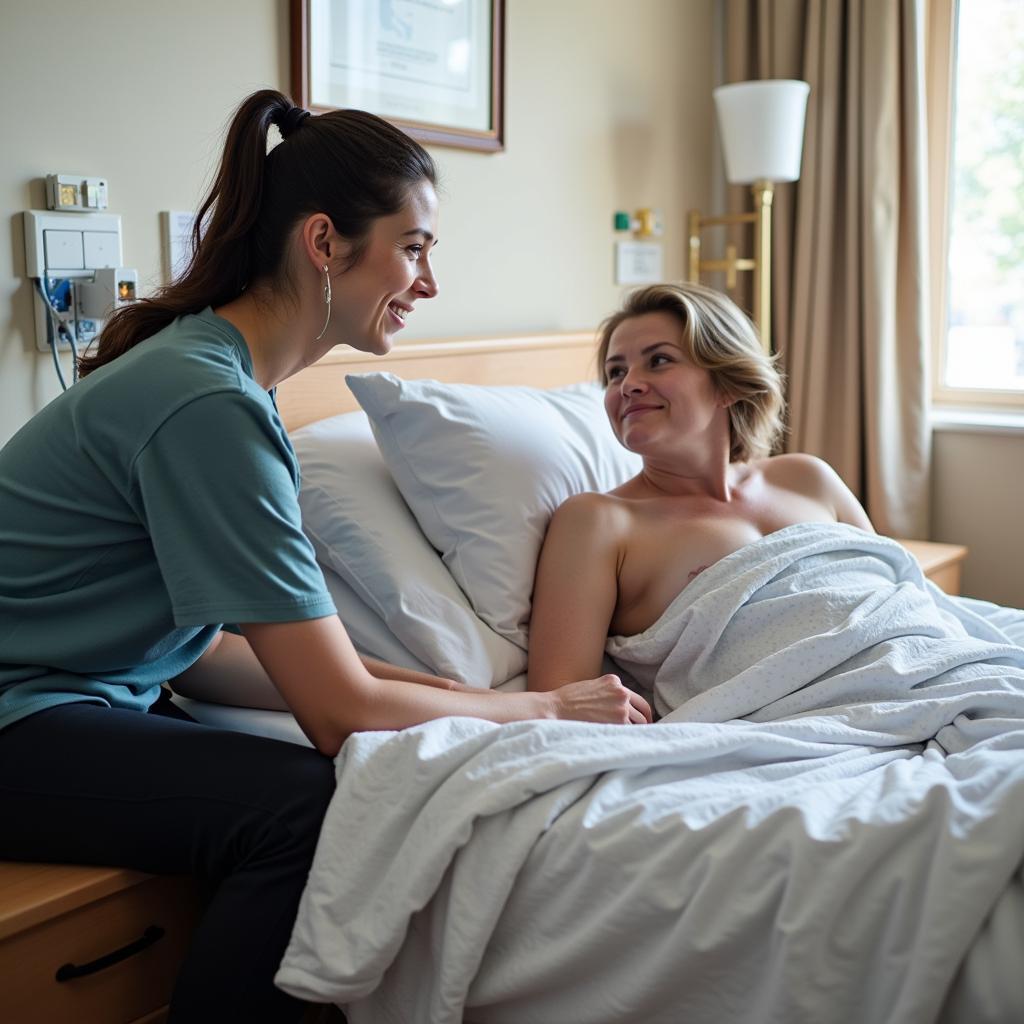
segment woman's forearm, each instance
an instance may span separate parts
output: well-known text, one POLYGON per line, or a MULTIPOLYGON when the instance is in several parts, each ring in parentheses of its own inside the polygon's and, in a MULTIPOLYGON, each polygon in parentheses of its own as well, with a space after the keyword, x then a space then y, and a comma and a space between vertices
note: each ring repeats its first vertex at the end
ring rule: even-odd
MULTIPOLYGON (((172 690, 180 696, 233 706, 274 710, 290 710, 287 703, 262 666, 244 637, 221 631, 200 659, 190 668, 170 682, 172 690)), ((361 657, 366 670, 377 679, 409 682, 445 690, 476 693, 486 698, 493 695, 492 691, 468 686, 457 681, 392 665, 375 658, 361 657)))
POLYGON ((469 687, 454 680, 397 666, 368 656, 360 656, 363 664, 369 673, 377 679, 389 679, 416 683, 448 690, 476 690, 477 688, 469 687))
POLYGON ((480 717, 497 723, 554 718, 601 722, 649 722, 650 715, 641 701, 611 676, 569 685, 551 693, 503 693, 470 687, 426 674, 398 670, 405 678, 397 678, 383 662, 372 662, 374 668, 389 673, 381 678, 374 676, 355 650, 336 615, 316 619, 281 623, 242 624, 244 639, 226 633, 208 659, 174 681, 176 691, 210 700, 209 688, 197 693, 189 683, 201 680, 221 687, 220 701, 241 706, 289 708, 310 740, 324 754, 335 755, 345 737, 355 731, 399 729, 447 716, 480 717))
POLYGON ((458 690, 445 690, 432 686, 420 686, 395 678, 375 678, 376 686, 371 690, 365 690, 355 699, 353 710, 362 721, 356 728, 400 729, 438 718, 452 716, 480 718, 500 724, 531 719, 550 719, 558 717, 559 705, 549 694, 522 693, 508 694, 456 684, 458 690))

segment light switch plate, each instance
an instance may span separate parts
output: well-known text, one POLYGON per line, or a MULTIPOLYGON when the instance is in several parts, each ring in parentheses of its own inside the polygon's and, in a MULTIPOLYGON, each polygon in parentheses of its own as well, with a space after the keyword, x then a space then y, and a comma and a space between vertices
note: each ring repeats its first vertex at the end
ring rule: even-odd
POLYGON ((108 231, 83 231, 85 265, 87 269, 101 269, 117 267, 121 265, 121 253, 120 238, 117 233, 108 231))
POLYGON ((59 267, 48 263, 44 232, 76 232, 80 236, 79 251, 84 253, 84 243, 80 240, 86 232, 114 233, 117 241, 109 243, 117 248, 111 251, 115 258, 106 266, 118 266, 122 264, 121 219, 119 215, 91 213, 66 213, 30 210, 24 212, 24 225, 26 256, 26 276, 36 278, 60 276, 67 277, 92 276, 92 269, 88 269, 80 262, 77 267, 59 267))
POLYGON ((50 276, 60 276, 63 271, 81 270, 85 268, 83 245, 83 233, 79 231, 44 229, 43 236, 44 262, 48 268, 55 268, 55 272, 50 276))

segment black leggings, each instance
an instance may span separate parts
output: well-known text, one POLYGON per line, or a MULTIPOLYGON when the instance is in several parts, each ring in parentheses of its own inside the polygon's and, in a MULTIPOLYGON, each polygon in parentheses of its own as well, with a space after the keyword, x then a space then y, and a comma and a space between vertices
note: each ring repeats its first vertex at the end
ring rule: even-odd
POLYGON ((207 1021, 282 1022, 299 1020, 305 1005, 274 988, 272 980, 287 945, 324 814, 334 788, 333 762, 308 747, 211 728, 160 713, 142 713, 81 703, 42 711, 0 732, 0 859, 117 866, 161 874, 194 874, 209 884, 213 894, 178 978, 171 1002, 170 1023, 197 1024, 207 1021))

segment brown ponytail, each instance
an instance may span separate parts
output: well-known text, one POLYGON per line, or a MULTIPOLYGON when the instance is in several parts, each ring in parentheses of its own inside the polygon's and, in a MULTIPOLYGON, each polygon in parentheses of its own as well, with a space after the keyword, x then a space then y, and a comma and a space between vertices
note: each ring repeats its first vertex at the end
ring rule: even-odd
POLYGON ((193 255, 183 275, 153 295, 117 311, 106 321, 96 353, 79 358, 81 377, 118 357, 180 316, 229 303, 258 280, 269 280, 279 287, 286 286, 284 259, 289 233, 297 221, 315 212, 327 213, 337 231, 355 246, 355 262, 374 219, 399 211, 410 188, 424 179, 436 185, 436 169, 430 156, 417 143, 388 122, 360 110, 337 110, 311 117, 276 90, 260 90, 243 101, 233 116, 217 176, 199 211, 193 235, 193 255), (284 141, 266 153, 270 124, 278 124, 284 141))

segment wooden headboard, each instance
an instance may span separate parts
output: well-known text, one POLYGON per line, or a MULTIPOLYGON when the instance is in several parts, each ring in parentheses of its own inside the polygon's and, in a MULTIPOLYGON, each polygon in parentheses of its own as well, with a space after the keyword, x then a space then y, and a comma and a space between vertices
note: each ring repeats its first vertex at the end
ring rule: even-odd
POLYGON ((367 354, 345 346, 338 346, 316 363, 278 385, 277 404, 285 426, 291 430, 310 422, 360 408, 345 382, 345 374, 386 371, 407 379, 430 378, 449 383, 527 385, 544 389, 596 378, 596 331, 463 339, 403 344, 382 357, 367 354))

